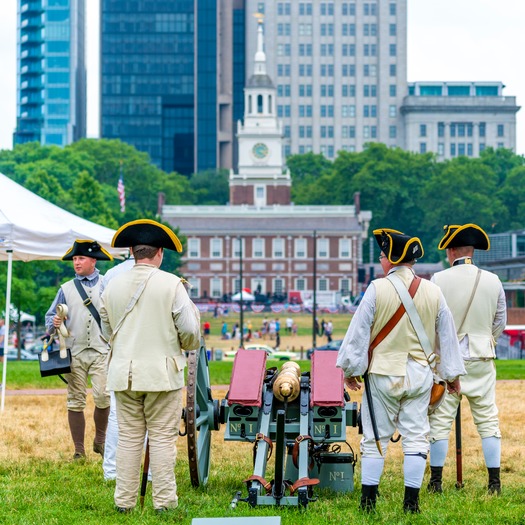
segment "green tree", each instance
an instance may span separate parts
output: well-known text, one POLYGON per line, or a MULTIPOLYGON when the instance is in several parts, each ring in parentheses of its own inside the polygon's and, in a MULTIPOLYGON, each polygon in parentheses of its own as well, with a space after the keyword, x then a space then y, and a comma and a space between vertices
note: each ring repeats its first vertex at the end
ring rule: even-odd
POLYGON ((507 210, 496 196, 498 184, 498 177, 490 168, 478 159, 469 159, 465 157, 458 157, 443 164, 443 169, 430 178, 424 186, 422 192, 422 196, 426 212, 422 220, 422 226, 430 232, 435 232, 433 241, 437 244, 442 235, 442 226, 450 224, 462 224, 471 222, 479 225, 489 233, 493 232, 500 218, 506 216, 507 210))
POLYGON ((103 193, 101 184, 94 179, 87 171, 81 171, 74 182, 72 190, 72 194, 75 204, 75 209, 79 215, 93 222, 112 228, 118 228, 118 223, 111 214, 103 193))

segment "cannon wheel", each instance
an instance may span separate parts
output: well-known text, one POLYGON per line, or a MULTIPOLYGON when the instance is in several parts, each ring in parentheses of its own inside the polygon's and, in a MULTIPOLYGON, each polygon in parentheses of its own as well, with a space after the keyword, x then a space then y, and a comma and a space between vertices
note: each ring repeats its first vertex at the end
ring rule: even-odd
POLYGON ((211 431, 220 429, 218 401, 214 401, 211 394, 207 356, 205 346, 201 345, 200 350, 190 352, 188 358, 187 397, 185 416, 190 474, 191 483, 195 487, 207 485, 210 467, 211 431))

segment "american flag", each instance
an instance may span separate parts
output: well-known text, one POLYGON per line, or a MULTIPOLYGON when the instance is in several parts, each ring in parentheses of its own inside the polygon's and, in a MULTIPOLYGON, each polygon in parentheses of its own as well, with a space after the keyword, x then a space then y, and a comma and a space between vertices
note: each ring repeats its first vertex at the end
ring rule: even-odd
POLYGON ((125 194, 125 188, 123 174, 122 170, 122 166, 121 164, 120 172, 120 176, 118 182, 117 188, 119 196, 120 204, 120 210, 123 214, 125 211, 125 205, 126 201, 125 194))

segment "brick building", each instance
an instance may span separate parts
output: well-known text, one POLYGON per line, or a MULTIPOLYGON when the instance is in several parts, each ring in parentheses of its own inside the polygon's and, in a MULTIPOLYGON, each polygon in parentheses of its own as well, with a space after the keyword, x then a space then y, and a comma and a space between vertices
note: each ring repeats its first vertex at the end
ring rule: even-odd
POLYGON ((291 179, 289 171, 285 168, 282 153, 282 123, 277 119, 276 104, 276 90, 266 70, 266 58, 263 45, 263 27, 260 19, 253 73, 245 88, 245 107, 244 120, 238 124, 239 169, 237 173, 230 172, 230 204, 223 206, 161 206, 161 217, 188 238, 184 275, 193 286, 191 293, 193 298, 228 300, 231 295, 245 288, 279 301, 287 300, 292 290, 303 292, 312 291, 350 294, 358 294, 358 266, 362 261, 362 241, 367 235, 372 212, 361 210, 357 193, 351 206, 296 206, 290 202, 291 179))

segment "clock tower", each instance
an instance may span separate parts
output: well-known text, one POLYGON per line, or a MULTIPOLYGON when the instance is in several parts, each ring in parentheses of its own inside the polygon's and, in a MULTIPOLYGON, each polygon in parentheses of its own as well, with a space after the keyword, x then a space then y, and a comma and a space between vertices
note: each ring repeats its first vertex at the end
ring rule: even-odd
POLYGON ((277 119, 276 108, 276 90, 266 70, 266 58, 263 39, 263 14, 257 13, 258 22, 257 41, 257 49, 254 62, 254 71, 244 90, 244 123, 239 122, 237 134, 239 156, 238 173, 231 171, 229 180, 230 192, 230 205, 252 205, 258 207, 277 205, 290 205, 291 173, 284 167, 282 152, 282 123, 277 119))

